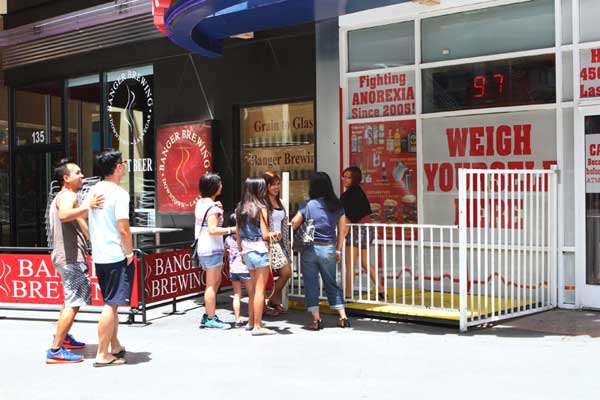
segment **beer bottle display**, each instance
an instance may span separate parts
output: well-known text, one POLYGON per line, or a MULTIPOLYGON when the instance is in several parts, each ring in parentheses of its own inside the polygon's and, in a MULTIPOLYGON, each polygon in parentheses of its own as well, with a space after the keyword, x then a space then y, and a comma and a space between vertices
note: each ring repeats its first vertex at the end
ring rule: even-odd
POLYGON ((411 153, 416 153, 417 149, 417 141, 415 129, 411 128, 408 137, 408 151, 411 153))

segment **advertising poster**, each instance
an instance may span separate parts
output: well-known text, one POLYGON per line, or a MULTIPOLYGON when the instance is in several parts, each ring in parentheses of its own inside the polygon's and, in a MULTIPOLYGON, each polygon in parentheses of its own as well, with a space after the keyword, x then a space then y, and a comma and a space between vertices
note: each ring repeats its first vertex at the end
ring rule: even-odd
POLYGON ((348 119, 387 117, 415 114, 416 110, 415 95, 415 75, 414 71, 405 71, 403 72, 374 73, 356 76, 348 79, 348 119))
POLYGON ((363 176, 362 187, 370 202, 373 213, 371 217, 371 223, 406 224, 417 224, 417 161, 416 157, 417 145, 416 120, 404 120, 354 124, 350 124, 350 164, 358 167, 362 170, 363 176))
MULTIPOLYGON (((555 111, 533 111, 527 112, 430 119, 423 121, 422 147, 423 151, 423 191, 424 223, 451 225, 458 225, 458 188, 459 168, 484 169, 549 169, 556 161, 556 134, 555 111)), ((517 215, 521 212, 518 208, 519 204, 499 204, 495 207, 517 215)), ((469 221, 469 226, 480 227, 480 221, 469 221)), ((498 215, 499 220, 503 220, 503 215, 498 215)))
POLYGON ((156 134, 157 193, 158 211, 165 213, 193 213, 196 202, 200 197, 198 185, 199 180, 202 175, 213 170, 211 137, 212 133, 211 121, 204 122, 163 126, 157 129, 156 134))
POLYGON ((586 193, 600 193, 600 134, 587 134, 585 137, 586 145, 586 193))
MULTIPOLYGON (((60 276, 53 266, 50 254, 0 254, 0 303, 42 304, 59 305, 64 303, 63 289, 60 276)), ((99 285, 91 259, 88 257, 89 274, 92 286, 92 306, 103 306, 103 300, 99 285)), ((137 259, 135 259, 136 265, 134 283, 130 306, 138 307, 138 276, 137 259)))
POLYGON ((240 126, 242 145, 242 177, 260 177, 265 172, 270 170, 280 174, 285 171, 290 173, 290 215, 294 214, 300 203, 308 198, 308 188, 309 180, 315 169, 315 141, 314 104, 313 101, 290 103, 240 108, 240 126))
MULTIPOLYGON (((191 254, 190 249, 186 249, 146 255, 144 258, 145 266, 145 281, 146 303, 149 304, 164 300, 202 292, 206 286, 206 272, 201 268, 196 268, 192 267, 190 258, 191 254)), ((221 287, 231 287, 228 264, 226 262, 222 272, 221 287)))
POLYGON ((600 48, 592 48, 590 49, 582 49, 580 55, 580 62, 581 66, 580 73, 580 97, 585 98, 600 97, 600 48))

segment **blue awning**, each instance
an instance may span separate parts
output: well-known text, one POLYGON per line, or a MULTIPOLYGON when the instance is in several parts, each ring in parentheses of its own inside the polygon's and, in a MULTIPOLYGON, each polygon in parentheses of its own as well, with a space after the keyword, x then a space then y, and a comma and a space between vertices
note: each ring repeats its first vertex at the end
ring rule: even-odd
POLYGON ((168 36, 174 43, 195 53, 210 57, 222 56, 222 40, 233 35, 249 32, 254 32, 319 21, 340 16, 346 14, 389 5, 406 2, 410 0, 249 0, 245 1, 235 0, 179 0, 170 6, 165 15, 165 23, 168 36))

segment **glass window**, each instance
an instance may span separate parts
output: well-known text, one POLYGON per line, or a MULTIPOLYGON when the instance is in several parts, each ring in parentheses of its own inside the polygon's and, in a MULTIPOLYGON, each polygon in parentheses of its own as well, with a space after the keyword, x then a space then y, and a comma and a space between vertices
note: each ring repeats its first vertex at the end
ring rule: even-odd
POLYGON ((8 149, 9 145, 8 126, 8 89, 4 86, 0 86, 0 188, 3 188, 0 191, 0 246, 6 246, 10 245, 10 221, 9 196, 10 192, 9 165, 9 154, 8 149))
POLYGON ((414 21, 386 25, 350 31, 348 34, 348 68, 349 72, 392 67, 407 65, 415 64, 414 36, 414 21))
POLYGON ((458 168, 493 169, 542 169, 556 163, 556 110, 551 110, 534 111, 423 119, 422 133, 419 137, 422 143, 423 177, 423 220, 419 223, 434 224, 458 224, 458 168))
POLYGON ((598 21, 600 18, 600 8, 597 0, 580 0, 580 41, 583 42, 596 41, 600 40, 600 29, 598 29, 598 21))
POLYGON ((530 57, 443 67, 423 70, 423 112, 435 112, 468 109, 548 103, 555 102, 556 87, 555 80, 555 65, 554 54, 530 57))
POLYGON ((308 199, 308 186, 309 180, 315 169, 315 134, 314 101, 305 102, 278 104, 262 106, 246 107, 240 109, 240 126, 242 149, 242 178, 260 176, 268 170, 278 173, 290 172, 290 216, 297 211, 300 202, 308 199))
MULTIPOLYGON (((600 158, 595 150, 600 144, 600 115, 590 115, 584 117, 585 141, 585 152, 586 162, 585 166, 586 188, 586 283, 590 285, 600 285, 600 179, 598 179, 600 158)), ((577 168, 583 168, 583 165, 577 168)))
POLYGON ((572 43, 572 0, 562 0, 562 10, 561 8, 562 16, 562 44, 564 45, 572 43))
POLYGON ((70 138, 70 146, 69 153, 74 159, 79 160, 80 166, 85 176, 90 176, 94 175, 94 163, 95 155, 101 150, 102 146, 100 127, 100 109, 101 95, 100 80, 98 75, 73 79, 68 81, 69 95, 68 109, 69 121, 68 126, 70 138))
POLYGON ((555 25, 554 16, 554 0, 535 0, 527 2, 429 18, 422 20, 422 34, 423 62, 430 62, 534 49, 541 48, 554 47, 555 43, 554 30, 555 25))
POLYGON ((62 85, 59 81, 28 86, 17 90, 15 102, 16 109, 15 113, 16 127, 17 145, 34 145, 56 143, 63 143, 62 122, 62 85))
POLYGON ((600 97, 600 47, 584 49, 580 50, 580 97, 581 99, 600 97))
MULTIPOLYGON (((131 206, 134 213, 134 225, 153 225, 153 218, 149 218, 148 208, 154 212, 156 201, 154 167, 154 121, 153 66, 144 66, 108 72, 106 76, 107 84, 107 127, 110 139, 108 146, 118 149, 122 152, 124 160, 127 160, 129 173, 121 182, 121 186, 131 194, 132 198, 131 206)), ((93 115, 95 106, 88 104, 88 109, 81 114, 93 115)), ((93 133, 96 129, 93 118, 88 122, 93 133)))

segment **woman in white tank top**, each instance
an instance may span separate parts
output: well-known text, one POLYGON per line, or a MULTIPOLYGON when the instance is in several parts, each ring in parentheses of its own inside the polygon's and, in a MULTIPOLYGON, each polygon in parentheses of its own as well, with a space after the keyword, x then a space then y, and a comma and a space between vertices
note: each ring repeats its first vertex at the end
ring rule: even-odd
POLYGON ((281 293, 291 276, 290 255, 290 248, 288 220, 288 216, 280 198, 281 184, 281 179, 275 172, 269 171, 262 176, 267 184, 267 200, 270 231, 281 233, 281 239, 278 243, 273 243, 272 246, 278 246, 280 249, 271 249, 271 262, 273 270, 278 272, 278 277, 274 284, 273 290, 267 301, 268 312, 264 314, 274 316, 280 313, 285 313, 286 309, 281 305, 281 293))

